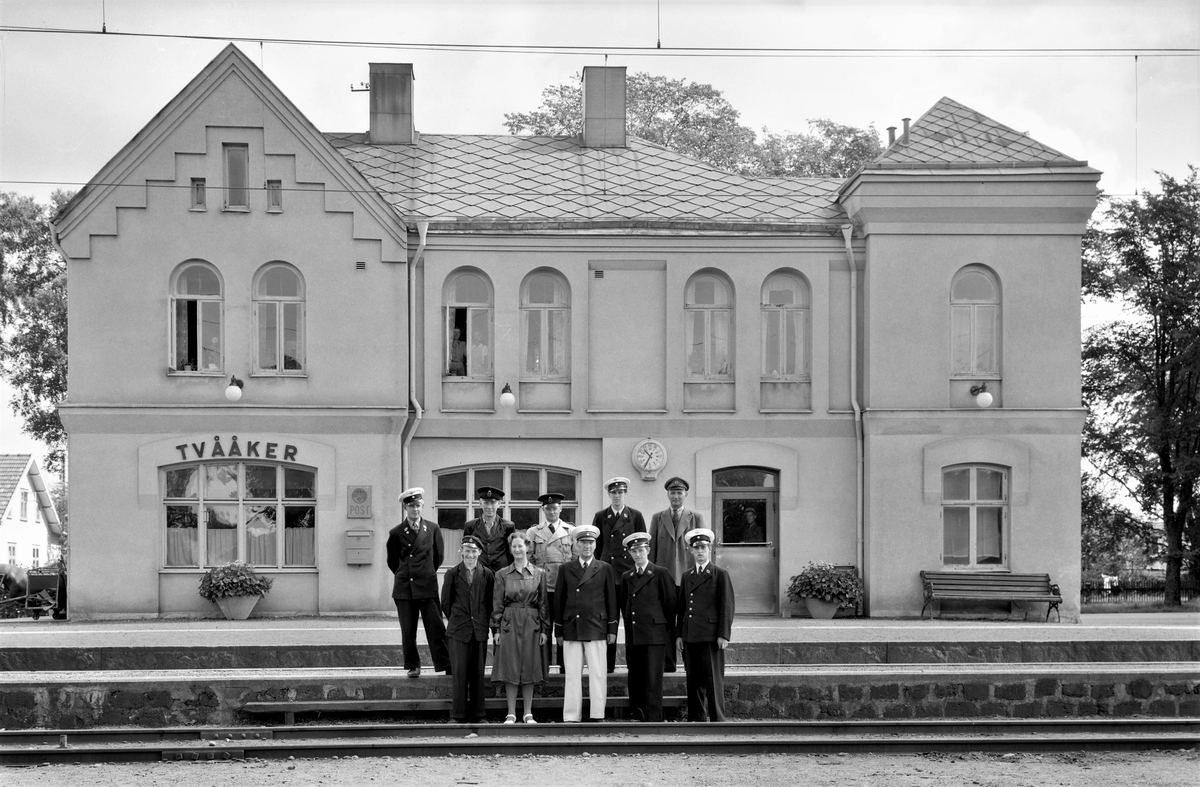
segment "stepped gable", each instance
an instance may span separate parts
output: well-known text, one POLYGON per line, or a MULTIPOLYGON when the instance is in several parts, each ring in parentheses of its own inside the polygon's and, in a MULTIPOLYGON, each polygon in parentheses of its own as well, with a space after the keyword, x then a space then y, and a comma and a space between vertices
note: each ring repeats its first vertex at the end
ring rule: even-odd
POLYGON ((911 126, 907 143, 900 137, 866 169, 986 167, 1087 167, 1087 162, 1074 159, 970 108, 947 97, 943 97, 911 126))
POLYGON ((586 148, 578 137, 421 134, 414 144, 371 145, 364 134, 326 134, 328 140, 406 220, 536 222, 646 222, 648 227, 667 223, 743 225, 745 229, 780 224, 794 230, 797 224, 823 225, 845 221, 845 214, 835 202, 840 179, 751 178, 729 173, 630 135, 627 148, 586 148))

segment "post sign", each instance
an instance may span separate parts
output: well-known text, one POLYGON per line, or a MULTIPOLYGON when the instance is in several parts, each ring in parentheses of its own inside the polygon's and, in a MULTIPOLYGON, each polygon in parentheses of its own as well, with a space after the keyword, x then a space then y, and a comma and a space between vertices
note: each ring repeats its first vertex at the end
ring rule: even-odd
POLYGON ((369 519, 373 517, 372 510, 372 486, 350 485, 347 491, 347 518, 356 518, 369 519))

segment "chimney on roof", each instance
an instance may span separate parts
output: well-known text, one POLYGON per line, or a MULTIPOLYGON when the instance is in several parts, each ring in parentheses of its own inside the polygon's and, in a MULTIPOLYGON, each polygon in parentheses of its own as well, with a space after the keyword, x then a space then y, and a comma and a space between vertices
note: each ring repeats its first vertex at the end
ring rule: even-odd
POLYGON ((903 128, 901 139, 901 145, 909 145, 909 128, 910 118, 902 118, 903 128))
POLYGON ((890 148, 895 142, 895 138, 896 126, 887 126, 888 138, 888 144, 890 148))
POLYGON ((583 71, 582 99, 583 119, 583 146, 594 148, 622 148, 626 146, 626 67, 614 67, 586 66, 583 71))
POLYGON ((371 144, 412 144, 417 140, 413 119, 414 72, 412 63, 370 63, 370 123, 369 140, 371 144))

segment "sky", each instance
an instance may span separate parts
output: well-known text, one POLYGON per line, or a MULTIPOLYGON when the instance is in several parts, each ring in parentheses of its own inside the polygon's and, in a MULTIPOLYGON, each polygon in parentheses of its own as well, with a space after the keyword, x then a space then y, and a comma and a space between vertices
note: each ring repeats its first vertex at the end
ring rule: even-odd
MULTIPOLYGON (((0 0, 0 188, 46 201, 55 189, 81 187, 233 38, 323 133, 367 130, 368 94, 350 89, 369 80, 369 62, 414 63, 416 128, 425 133, 505 134, 504 113, 536 108, 543 88, 565 82, 588 64, 615 66, 713 85, 740 111, 743 124, 772 132, 805 131, 811 117, 884 130, 920 116, 944 95, 1103 171, 1102 190, 1124 198, 1157 185, 1156 170, 1184 178, 1188 163, 1200 163, 1200 3, 1190 0, 839 0, 759 2, 755 0, 491 0, 487 2, 331 2, 327 0, 0 0)), ((0 453, 37 451, 6 406, 0 406, 0 453)), ((0 382, 0 403, 12 397, 0 382)))

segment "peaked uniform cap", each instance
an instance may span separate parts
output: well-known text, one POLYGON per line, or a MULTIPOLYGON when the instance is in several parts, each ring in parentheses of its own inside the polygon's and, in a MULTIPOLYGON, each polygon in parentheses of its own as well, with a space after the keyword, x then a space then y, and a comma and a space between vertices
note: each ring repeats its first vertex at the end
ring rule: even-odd
POLYGON ((629 479, 624 477, 614 477, 605 482, 605 487, 607 491, 612 491, 617 488, 624 488, 627 490, 629 486, 629 479))
POLYGON ((482 486, 477 489, 477 495, 480 500, 504 500, 505 494, 502 490, 495 487, 487 486, 482 486))
POLYGON ((539 496, 537 499, 543 506, 562 502, 564 498, 564 495, 557 493, 547 493, 539 496))
POLYGON ((686 480, 677 476, 669 479, 664 485, 664 489, 668 490, 668 491, 674 488, 680 488, 686 491, 690 491, 690 486, 686 480))
POLYGON ((466 546, 471 545, 481 550, 483 549, 483 543, 478 537, 472 534, 464 535, 462 539, 461 546, 466 546))
POLYGON ((415 487, 406 490, 400 494, 399 499, 402 503, 407 503, 414 499, 418 498, 423 499, 425 492, 424 488, 415 487))
POLYGON ((596 540, 600 534, 599 528, 591 525, 579 525, 571 530, 570 536, 576 541, 585 539, 596 540))
POLYGON ((648 545, 651 540, 651 534, 644 532, 635 532, 626 536, 622 542, 627 549, 644 544, 648 545))
POLYGON ((685 541, 690 547, 698 543, 707 543, 711 544, 715 539, 715 534, 712 530, 705 528, 698 528, 687 532, 684 537, 685 541))

